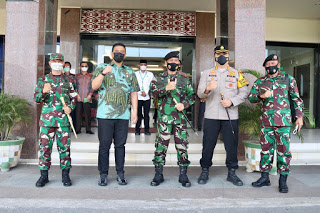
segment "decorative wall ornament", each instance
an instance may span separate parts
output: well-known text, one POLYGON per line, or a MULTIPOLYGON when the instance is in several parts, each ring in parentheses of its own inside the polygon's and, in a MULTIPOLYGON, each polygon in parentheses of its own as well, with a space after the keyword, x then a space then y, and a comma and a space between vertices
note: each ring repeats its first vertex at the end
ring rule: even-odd
POLYGON ((133 34, 167 35, 190 36, 195 36, 195 13, 189 12, 152 11, 128 10, 116 10, 94 9, 83 9, 81 17, 81 26, 80 33, 110 33, 133 34))

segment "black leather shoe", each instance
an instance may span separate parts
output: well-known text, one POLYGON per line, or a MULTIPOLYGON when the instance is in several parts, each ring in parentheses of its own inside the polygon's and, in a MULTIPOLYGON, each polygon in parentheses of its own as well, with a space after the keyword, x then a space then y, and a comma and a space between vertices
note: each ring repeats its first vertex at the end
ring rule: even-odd
POLYGON ((243 186, 243 182, 240 179, 235 173, 236 169, 230 168, 228 170, 227 182, 228 181, 232 183, 237 186, 243 186))
POLYGON ((140 132, 136 132, 135 135, 140 135, 140 132))
POLYGON ((145 135, 151 135, 151 133, 149 132, 145 132, 145 135))
POLYGON ((262 171, 261 176, 257 181, 252 183, 253 188, 254 187, 258 187, 256 188, 264 186, 269 186, 271 185, 269 177, 269 173, 265 172, 263 172, 262 171))
POLYGON ((202 168, 202 171, 199 178, 198 179, 198 183, 201 184, 206 184, 209 178, 209 168, 202 168))
POLYGON ((41 177, 40 175, 40 177, 36 183, 36 187, 44 187, 46 184, 47 183, 49 182, 48 175, 48 170, 40 170, 41 177))
POLYGON ((72 183, 69 175, 70 171, 70 168, 66 169, 63 169, 62 172, 62 181, 63 185, 67 187, 72 185, 72 183))
POLYGON ((86 134, 94 134, 94 132, 90 131, 86 131, 86 134))
POLYGON ((118 173, 117 176, 117 181, 119 185, 127 185, 127 181, 124 176, 124 173, 118 173))
POLYGON ((288 175, 281 175, 280 173, 279 184, 279 192, 282 193, 288 193, 287 179, 288 175))
POLYGON ((101 186, 107 186, 107 179, 108 175, 106 174, 100 174, 100 177, 98 181, 98 185, 101 186))

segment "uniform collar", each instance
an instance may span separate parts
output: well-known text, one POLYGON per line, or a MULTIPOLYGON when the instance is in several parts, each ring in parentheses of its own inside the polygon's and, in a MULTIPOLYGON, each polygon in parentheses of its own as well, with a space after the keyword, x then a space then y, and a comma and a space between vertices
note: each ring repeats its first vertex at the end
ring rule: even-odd
MULTIPOLYGON (((113 67, 115 66, 116 68, 117 66, 113 61, 109 64, 113 67)), ((123 62, 121 66, 123 69, 125 66, 123 62)))
POLYGON ((168 71, 166 71, 161 74, 163 75, 161 76, 166 77, 170 75, 173 76, 177 76, 181 73, 179 71, 175 72, 177 73, 172 75, 168 73, 168 71))
POLYGON ((64 76, 64 74, 59 75, 59 78, 56 78, 57 76, 58 75, 53 75, 51 71, 49 74, 49 78, 53 80, 55 84, 57 81, 57 79, 58 79, 59 83, 62 79, 62 78, 66 78, 64 76))
POLYGON ((218 68, 218 66, 215 66, 215 69, 216 71, 219 70, 222 72, 229 71, 230 70, 230 66, 227 66, 227 68, 218 68))
POLYGON ((276 79, 282 77, 284 77, 285 74, 283 72, 279 71, 278 70, 279 73, 276 77, 272 78, 267 74, 267 76, 266 74, 264 79, 270 79, 268 78, 272 79, 276 79))

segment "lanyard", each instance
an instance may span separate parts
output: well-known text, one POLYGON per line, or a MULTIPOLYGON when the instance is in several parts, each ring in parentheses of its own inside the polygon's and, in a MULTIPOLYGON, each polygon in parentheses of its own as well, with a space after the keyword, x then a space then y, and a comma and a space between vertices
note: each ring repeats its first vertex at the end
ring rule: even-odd
POLYGON ((143 73, 141 71, 139 72, 142 83, 142 87, 141 88, 143 92, 144 90, 144 86, 143 82, 146 76, 147 76, 147 72, 146 70, 143 78, 141 73, 143 73))

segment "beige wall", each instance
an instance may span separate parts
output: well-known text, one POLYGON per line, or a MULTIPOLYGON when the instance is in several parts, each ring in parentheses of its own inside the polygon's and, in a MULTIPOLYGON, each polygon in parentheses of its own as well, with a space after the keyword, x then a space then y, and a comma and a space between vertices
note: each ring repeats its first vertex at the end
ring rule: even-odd
POLYGON ((4 8, 0 8, 0 35, 5 35, 6 19, 6 10, 4 8))
POLYGON ((269 41, 295 42, 306 43, 320 43, 320 20, 311 20, 297 19, 277 18, 273 18, 267 17, 266 22, 266 40, 269 41))

